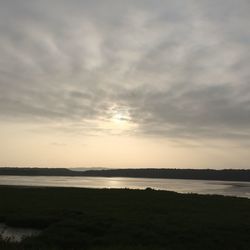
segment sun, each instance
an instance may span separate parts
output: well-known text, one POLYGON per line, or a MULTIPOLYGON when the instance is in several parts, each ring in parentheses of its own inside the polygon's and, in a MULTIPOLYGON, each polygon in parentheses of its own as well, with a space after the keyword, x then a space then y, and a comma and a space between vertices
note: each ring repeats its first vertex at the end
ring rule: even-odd
POLYGON ((127 107, 123 107, 116 105, 112 105, 108 110, 107 115, 107 119, 100 124, 101 127, 106 129, 110 132, 114 134, 119 134, 124 132, 126 133, 135 129, 136 125, 133 121, 131 117, 129 108, 127 107))
POLYGON ((114 129, 125 131, 130 130, 132 127, 133 123, 132 123, 129 111, 129 109, 125 107, 117 107, 117 106, 113 108, 111 114, 111 118, 110 120, 113 125, 114 129))
POLYGON ((112 117, 112 120, 113 122, 121 124, 122 123, 126 123, 127 119, 128 121, 128 117, 126 117, 126 115, 121 112, 116 112, 118 113, 114 113, 112 117))

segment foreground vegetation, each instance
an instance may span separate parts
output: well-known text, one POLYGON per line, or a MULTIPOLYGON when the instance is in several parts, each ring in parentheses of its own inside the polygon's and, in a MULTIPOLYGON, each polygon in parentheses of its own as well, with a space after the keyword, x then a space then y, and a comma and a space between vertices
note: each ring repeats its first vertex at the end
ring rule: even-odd
POLYGON ((0 240, 0 249, 44 249, 49 250, 74 249, 78 250, 85 249, 106 249, 124 250, 128 249, 145 250, 153 249, 176 250, 217 250, 250 250, 250 200, 242 198, 188 194, 179 194, 172 192, 148 190, 103 189, 57 188, 46 188, 14 187, 0 186, 0 221, 11 226, 37 228, 42 229, 41 235, 23 240, 22 243, 11 243, 0 240))

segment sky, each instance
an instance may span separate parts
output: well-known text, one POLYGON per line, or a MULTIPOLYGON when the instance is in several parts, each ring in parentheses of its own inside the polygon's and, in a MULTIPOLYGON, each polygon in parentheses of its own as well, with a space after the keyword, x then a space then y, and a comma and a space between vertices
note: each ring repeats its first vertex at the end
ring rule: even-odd
POLYGON ((125 0, 0 0, 0 166, 78 167, 95 167, 128 168, 138 167, 211 168, 250 168, 250 52, 250 0, 244 0, 125 0))

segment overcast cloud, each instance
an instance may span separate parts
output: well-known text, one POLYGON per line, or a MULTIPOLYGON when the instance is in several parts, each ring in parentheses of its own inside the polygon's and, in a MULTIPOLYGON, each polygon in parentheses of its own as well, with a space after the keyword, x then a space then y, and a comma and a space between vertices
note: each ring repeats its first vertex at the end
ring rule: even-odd
POLYGON ((129 113, 131 122, 138 125, 134 133, 177 138, 205 138, 250 139, 250 52, 250 0, 199 0, 195 1, 169 0, 162 1, 156 0, 131 1, 113 0, 98 1, 62 0, 0 0, 0 118, 5 121, 26 122, 44 122, 50 124, 63 121, 69 124, 80 124, 91 132, 94 126, 86 127, 91 120, 108 119, 112 108, 123 109, 129 113))

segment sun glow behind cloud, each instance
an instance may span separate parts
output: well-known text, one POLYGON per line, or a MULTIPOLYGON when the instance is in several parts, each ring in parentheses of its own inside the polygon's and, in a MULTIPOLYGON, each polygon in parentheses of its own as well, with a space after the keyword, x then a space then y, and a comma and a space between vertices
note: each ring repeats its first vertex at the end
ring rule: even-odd
POLYGON ((102 119, 97 120, 98 126, 100 129, 100 133, 102 133, 104 129, 106 134, 115 135, 134 135, 137 127, 137 123, 136 125, 131 118, 128 107, 121 107, 117 105, 112 105, 107 111, 106 116, 101 118, 102 119))
POLYGON ((98 157, 98 161, 93 165, 152 166, 181 167, 190 166, 206 166, 245 167, 250 158, 246 153, 250 145, 250 91, 249 76, 250 5, 248 0, 230 1, 226 0, 180 1, 131 1, 110 0, 104 1, 50 0, 25 1, 11 0, 0 2, 0 121, 0 164, 11 164, 26 163, 52 165, 68 165, 90 164, 92 159, 98 157), (237 154, 231 154, 232 148, 237 154))
POLYGON ((123 108, 115 106, 110 109, 111 121, 112 121, 119 126, 123 126, 129 128, 130 124, 131 126, 132 120, 130 116, 130 114, 128 108, 123 108))

